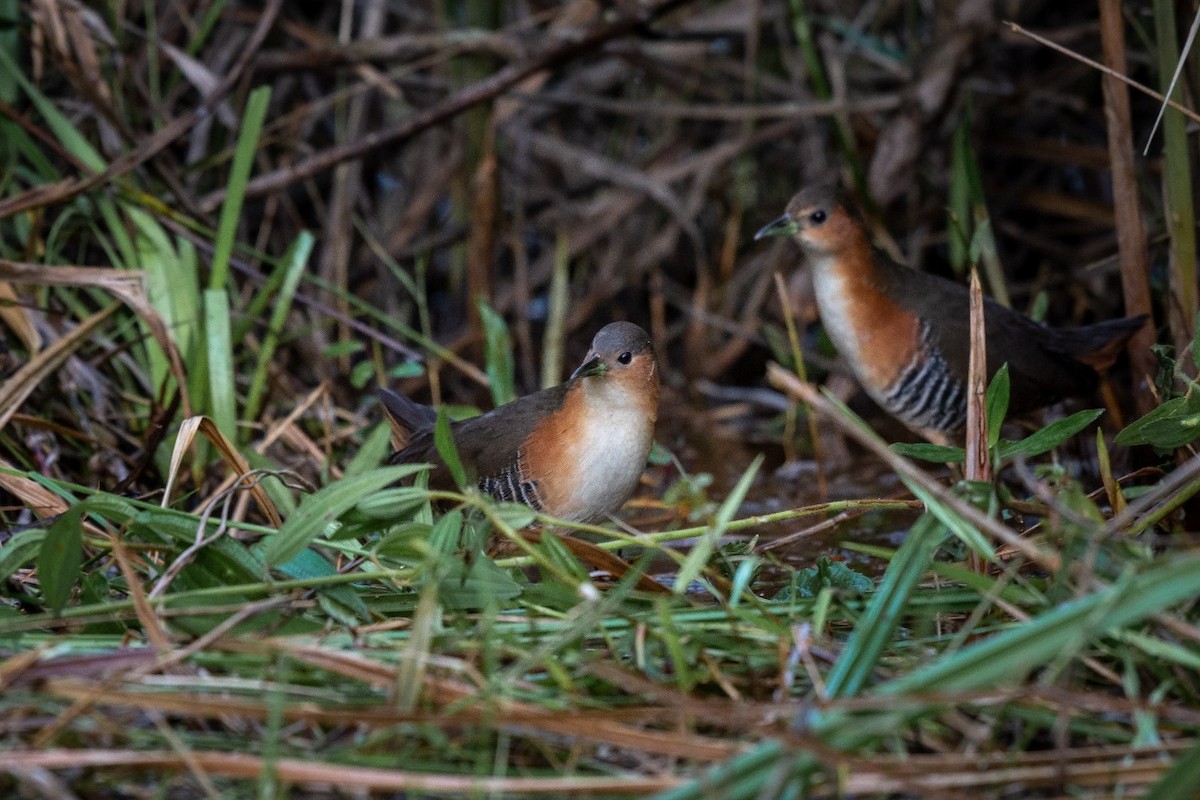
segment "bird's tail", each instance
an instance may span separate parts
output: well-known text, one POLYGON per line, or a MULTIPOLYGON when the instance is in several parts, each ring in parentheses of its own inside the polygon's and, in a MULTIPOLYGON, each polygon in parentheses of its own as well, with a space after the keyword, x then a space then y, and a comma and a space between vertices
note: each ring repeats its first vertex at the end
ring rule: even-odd
POLYGON ((375 391, 383 405, 389 423, 393 431, 393 445, 398 450, 403 449, 414 433, 433 427, 437 418, 437 411, 430 407, 416 402, 392 390, 381 387, 375 391))
POLYGON ((1112 365, 1127 342, 1147 322, 1148 316, 1142 315, 1111 320, 1091 325, 1059 330, 1062 336, 1058 341, 1061 347, 1077 360, 1091 367, 1099 373, 1107 371, 1112 365))

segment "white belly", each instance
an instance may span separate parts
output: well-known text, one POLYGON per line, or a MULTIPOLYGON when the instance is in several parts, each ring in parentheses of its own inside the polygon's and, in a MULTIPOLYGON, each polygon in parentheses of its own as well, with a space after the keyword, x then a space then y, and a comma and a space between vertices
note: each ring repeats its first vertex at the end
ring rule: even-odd
POLYGON ((851 289, 846 286, 843 278, 832 267, 815 260, 813 264, 814 285, 818 306, 823 324, 830 338, 840 354, 852 365, 859 363, 861 350, 863 346, 855 329, 849 304, 852 298, 851 289))
POLYGON ((652 442, 653 424, 640 409, 619 406, 604 413, 588 413, 585 431, 579 442, 573 462, 578 476, 587 478, 576 483, 583 488, 577 494, 575 508, 569 510, 568 517, 579 518, 583 509, 594 509, 594 516, 601 517, 616 510, 634 490, 645 467, 652 442))
POLYGON ((862 356, 871 346, 872 330, 878 330, 877 326, 855 325, 855 317, 851 305, 862 286, 848 286, 846 278, 835 270, 832 264, 825 260, 813 261, 814 288, 823 325, 843 361, 850 369, 864 390, 878 403, 885 405, 883 395, 878 389, 877 381, 862 372, 862 366, 868 361, 862 356))

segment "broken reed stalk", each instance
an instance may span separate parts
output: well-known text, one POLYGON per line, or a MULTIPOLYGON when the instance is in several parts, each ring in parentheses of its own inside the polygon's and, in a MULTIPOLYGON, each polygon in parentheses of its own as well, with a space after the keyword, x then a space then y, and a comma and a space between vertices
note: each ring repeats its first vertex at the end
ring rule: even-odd
MULTIPOLYGON (((977 268, 972 267, 969 290, 970 332, 965 453, 965 477, 968 481, 989 482, 993 479, 989 448, 989 424, 986 399, 987 371, 984 308, 983 296, 977 268)), ((986 564, 971 550, 968 554, 968 567, 976 572, 985 572, 986 564)))

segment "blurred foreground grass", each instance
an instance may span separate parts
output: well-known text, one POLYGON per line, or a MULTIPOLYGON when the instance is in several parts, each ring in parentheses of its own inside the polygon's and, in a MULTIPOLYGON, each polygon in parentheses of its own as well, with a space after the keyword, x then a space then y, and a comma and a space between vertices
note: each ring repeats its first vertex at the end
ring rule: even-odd
MULTIPOLYGON (((1200 555, 1187 511, 1197 492, 1194 307, 1186 270, 1192 223, 1179 217, 1193 171, 1181 120, 1168 114, 1169 201, 1163 217, 1173 271, 1156 273, 1157 304, 1167 311, 1158 410, 1125 428, 1117 443, 1155 446, 1151 467, 1122 477, 1102 436, 1094 448, 1097 479, 1045 451, 1064 438, 1062 422, 993 451, 1014 482, 950 485, 898 456, 836 404, 812 395, 812 426, 771 419, 784 451, 814 452, 806 432, 840 426, 906 493, 799 506, 762 495, 781 485, 758 457, 717 497, 661 460, 628 528, 583 531, 631 565, 619 579, 590 573, 554 535, 533 543, 518 533, 533 515, 477 496, 393 486, 406 468, 382 468, 389 434, 367 397, 370 384, 391 382, 470 406, 553 382, 596 320, 628 315, 649 323, 670 372, 669 413, 719 425, 683 386, 751 381, 759 330, 780 342, 766 299, 779 255, 744 249, 742 228, 771 218, 798 181, 825 177, 835 162, 920 240, 951 204, 952 231, 922 255, 958 266, 982 260, 999 295, 998 246, 1028 262, 1096 260, 1098 269, 1022 272, 1009 288, 1033 305, 1106 316, 1113 218, 1092 196, 1110 167, 1086 138, 1104 135, 1094 75, 1002 41, 982 4, 933 11, 908 2, 864 20, 800 3, 674 3, 631 19, 577 2, 504 16, 485 3, 362 5, 343 16, 308 5, 8 3, 1 38, 0 318, 4 334, 0 413, 0 793, 47 797, 451 796, 872 797, 1193 797, 1200 793, 1200 555), (920 507, 899 547, 843 542, 881 567, 876 581, 828 558, 798 568, 749 538, 764 523, 810 526, 920 507), (954 91, 917 111, 902 99, 945 78, 954 91), (907 129, 913 139, 885 160, 881 141, 907 129), (1085 140, 1053 151, 1046 125, 1085 140), (654 574, 662 591, 638 589, 641 573, 654 574), (986 559, 986 573, 966 568, 971 551, 986 559), (966 90, 1008 85, 1011 97, 966 90)), ((1174 19, 1157 6, 1160 33, 1174 19)))

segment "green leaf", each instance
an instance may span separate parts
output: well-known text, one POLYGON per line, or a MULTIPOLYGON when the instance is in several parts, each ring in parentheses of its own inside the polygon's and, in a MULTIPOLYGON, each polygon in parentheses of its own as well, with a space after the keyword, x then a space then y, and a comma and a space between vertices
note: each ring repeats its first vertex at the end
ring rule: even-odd
POLYGON ((362 342, 354 340, 332 343, 323 349, 322 356, 329 359, 334 359, 355 354, 363 350, 364 346, 362 342))
POLYGON ((530 526, 536 520, 536 512, 530 507, 520 503, 503 502, 496 504, 494 511, 496 517, 502 522, 514 530, 519 530, 530 526))
POLYGON ((281 564, 276 568, 283 574, 295 579, 310 579, 330 576, 336 573, 329 561, 313 550, 303 550, 286 563, 281 564))
POLYGON ((384 467, 341 479, 302 499, 298 507, 278 531, 266 538, 262 545, 262 555, 268 566, 276 567, 291 561, 343 514, 368 497, 412 472, 402 467, 384 467))
POLYGON ((1103 414, 1103 409, 1092 409, 1078 412, 1055 422, 1027 437, 1016 442, 1000 441, 999 446, 1000 458, 1009 458, 1017 455, 1034 456, 1050 451, 1094 422, 1103 414))
POLYGON ((46 605, 54 611, 60 611, 65 605, 79 575, 82 561, 82 516, 86 508, 86 502, 77 505, 65 512, 48 528, 40 550, 37 563, 39 580, 46 605))
POLYGON ((356 474, 380 465, 391 451, 391 427, 385 422, 379 422, 369 430, 362 444, 355 453, 349 464, 345 468, 345 475, 356 474))
POLYGON ((18 532, 6 541, 0 548, 0 583, 6 581, 15 571, 24 567, 40 552, 42 544, 47 534, 45 529, 35 528, 18 532))
POLYGON ((588 571, 573 554, 569 551, 560 538, 552 532, 542 536, 536 547, 545 555, 549 563, 553 565, 555 569, 566 575, 572 576, 579 580, 586 580, 588 576, 588 571))
POLYGON ((446 513, 433 525, 429 535, 429 544, 433 550, 445 556, 452 556, 459 549, 461 537, 464 525, 464 516, 462 510, 456 508, 446 513))
MULTIPOLYGON (((0 5, 0 19, 5 20, 5 25, 0 30, 0 48, 12 62, 22 63, 22 37, 20 27, 14 23, 19 19, 22 12, 19 0, 4 0, 0 5)), ((0 101, 9 106, 13 105, 17 102, 19 86, 13 76, 7 70, 0 70, 0 101)))
POLYGON ((1150 345, 1150 351, 1155 360, 1157 367, 1154 379, 1154 384, 1158 394, 1161 398, 1168 399, 1174 398, 1179 393, 1173 390, 1178 366, 1176 362, 1173 344, 1156 344, 1150 345))
MULTIPOLYGON (((185 512, 169 509, 144 509, 138 513, 132 524, 140 529, 151 541, 174 542, 185 547, 195 542, 198 524, 196 517, 185 512)), ((210 520, 210 530, 215 521, 210 520)))
POLYGON ((320 607, 332 620, 341 625, 349 627, 359 626, 370 619, 370 612, 366 605, 350 586, 336 586, 334 587, 324 587, 317 592, 317 600, 320 607))
POLYGON ((486 372, 489 378, 491 395, 495 405, 499 406, 515 400, 514 362, 508 327, 502 316, 497 313, 481 298, 477 303, 485 336, 486 372))
POLYGON ((958 463, 964 461, 965 455, 963 448, 925 443, 894 443, 888 446, 894 452, 906 457, 937 463, 958 463))
MULTIPOLYGON (((368 519, 379 520, 397 520, 407 517, 428 499, 428 490, 416 487, 406 486, 386 488, 362 499, 355 507, 355 511, 368 519)), ((428 468, 423 464, 407 464, 403 467, 415 467, 415 471, 428 468)))
POLYGON ((814 597, 824 588, 828 587, 832 589, 861 594, 874 590, 874 584, 870 578, 855 571, 842 562, 831 562, 828 557, 823 555, 818 558, 815 566, 802 569, 796 572, 791 583, 775 595, 775 600, 805 599, 814 597))
POLYGON ((1194 324, 1194 332, 1191 347, 1193 363, 1196 368, 1200 370, 1200 313, 1197 314, 1194 324))
POLYGON ((360 389, 364 386, 374 377, 375 371, 375 365, 369 361, 362 361, 352 366, 350 377, 350 383, 356 389, 360 389))
POLYGON ((1168 400, 1128 426, 1115 437, 1116 443, 1122 445, 1150 445, 1167 451, 1185 445, 1200 437, 1200 392, 1194 392, 1168 400))
POLYGON ((434 430, 434 440, 436 449, 445 464, 457 486, 464 489, 468 486, 468 477, 460 459, 453 437, 445 407, 440 407, 438 412, 434 430))
POLYGON ((674 458, 670 450, 657 441, 653 441, 650 453, 649 454, 647 460, 650 465, 659 466, 670 464, 674 458))
POLYGON ((391 368, 387 374, 391 377, 397 379, 402 379, 419 377, 423 375, 425 371, 424 365, 419 362, 413 361, 406 361, 391 368))
POLYGON ((478 608, 487 606, 496 600, 510 600, 519 596, 522 589, 507 572, 499 567, 489 557, 479 554, 468 563, 461 561, 451 561, 449 567, 440 577, 438 584, 438 595, 443 606, 449 608, 478 608))
MULTIPOLYGON (((370 611, 352 587, 346 585, 322 587, 318 589, 318 599, 325 612, 342 624, 353 625, 360 624, 370 616, 370 611)), ((279 571, 294 579, 305 579, 327 577, 337 574, 337 571, 327 559, 313 550, 304 550, 291 560, 279 566, 279 571)))
POLYGON ((382 556, 411 558, 419 555, 423 552, 431 534, 433 526, 425 522, 412 521, 399 524, 388 531, 375 547, 375 552, 382 556))
POLYGON ((1008 410, 1010 394, 1010 380, 1008 364, 1004 363, 997 371, 989 384, 986 394, 987 417, 988 423, 988 448, 994 448, 998 441, 1001 427, 1008 410))

